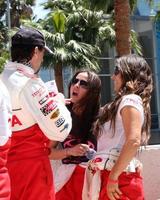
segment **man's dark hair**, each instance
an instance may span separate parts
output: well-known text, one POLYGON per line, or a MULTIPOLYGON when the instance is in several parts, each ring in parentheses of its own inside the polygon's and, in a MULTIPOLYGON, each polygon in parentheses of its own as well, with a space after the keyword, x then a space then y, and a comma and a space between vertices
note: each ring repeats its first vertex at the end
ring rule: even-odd
MULTIPOLYGON (((13 62, 24 63, 28 63, 31 59, 33 55, 35 47, 35 45, 13 45, 11 48, 11 58, 13 62)), ((44 48, 42 46, 38 46, 38 49, 41 50, 44 48)))

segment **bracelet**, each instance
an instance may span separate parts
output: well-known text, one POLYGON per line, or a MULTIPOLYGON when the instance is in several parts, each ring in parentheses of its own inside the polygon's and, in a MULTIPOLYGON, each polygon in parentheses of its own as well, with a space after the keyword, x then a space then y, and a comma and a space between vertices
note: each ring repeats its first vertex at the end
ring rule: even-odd
POLYGON ((118 182, 118 180, 108 179, 107 183, 112 184, 117 184, 118 182))

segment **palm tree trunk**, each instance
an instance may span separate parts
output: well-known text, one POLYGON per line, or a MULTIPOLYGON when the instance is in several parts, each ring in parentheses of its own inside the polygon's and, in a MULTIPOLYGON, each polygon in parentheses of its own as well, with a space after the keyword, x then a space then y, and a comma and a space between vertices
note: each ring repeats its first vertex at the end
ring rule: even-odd
POLYGON ((63 79, 62 68, 62 64, 61 63, 57 63, 56 65, 55 63, 54 70, 55 76, 55 80, 57 85, 58 91, 62 93, 64 92, 63 83, 63 79))
POLYGON ((131 49, 130 32, 130 9, 129 0, 115 0, 114 4, 115 16, 115 22, 116 40, 116 47, 117 55, 120 56, 124 55, 129 54, 131 53, 131 49))

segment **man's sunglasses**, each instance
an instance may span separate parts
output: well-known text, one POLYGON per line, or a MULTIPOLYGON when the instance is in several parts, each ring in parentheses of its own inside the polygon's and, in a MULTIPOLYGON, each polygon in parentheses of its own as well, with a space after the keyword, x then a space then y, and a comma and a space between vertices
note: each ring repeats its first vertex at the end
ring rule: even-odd
POLYGON ((79 83, 79 85, 83 88, 88 88, 89 85, 87 81, 83 80, 81 80, 76 78, 72 80, 72 84, 76 84, 79 83))
POLYGON ((116 76, 121 72, 120 68, 117 66, 115 66, 113 74, 116 76))

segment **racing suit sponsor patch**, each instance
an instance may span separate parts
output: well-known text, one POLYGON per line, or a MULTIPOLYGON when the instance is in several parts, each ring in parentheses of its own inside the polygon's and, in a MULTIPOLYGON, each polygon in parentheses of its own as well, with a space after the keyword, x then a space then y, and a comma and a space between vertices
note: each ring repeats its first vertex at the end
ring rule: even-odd
POLYGON ((36 91, 31 95, 34 97, 38 96, 41 97, 45 92, 46 94, 46 90, 45 87, 42 87, 36 91))
POLYGON ((42 98, 39 102, 40 105, 44 104, 48 99, 49 97, 49 95, 46 95, 46 96, 42 98))
POLYGON ((45 115, 43 116, 46 116, 54 110, 57 106, 57 104, 52 100, 48 102, 44 107, 40 108, 41 112, 45 115))
POLYGON ((53 113, 50 118, 51 119, 57 118, 59 116, 60 112, 60 110, 58 109, 54 112, 53 113))
POLYGON ((70 124, 66 123, 63 128, 63 129, 60 130, 60 132, 62 132, 66 129, 68 129, 69 125, 70 124))
POLYGON ((55 123, 56 126, 59 127, 65 122, 65 119, 62 117, 60 117, 55 123))

